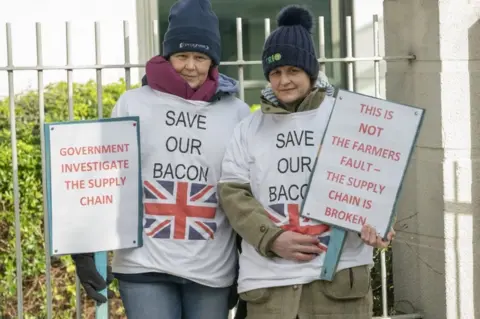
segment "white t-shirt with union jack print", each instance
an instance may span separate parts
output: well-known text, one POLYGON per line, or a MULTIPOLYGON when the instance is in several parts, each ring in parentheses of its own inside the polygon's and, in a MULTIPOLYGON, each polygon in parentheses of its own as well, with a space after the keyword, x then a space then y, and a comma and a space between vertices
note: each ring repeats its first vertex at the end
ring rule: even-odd
POLYGON ((111 116, 140 116, 141 167, 142 171, 144 212, 143 225, 143 248, 128 249, 115 252, 112 268, 115 273, 134 274, 153 272, 167 273, 194 281, 201 284, 213 287, 226 287, 232 285, 235 274, 235 253, 233 232, 223 212, 218 206, 216 186, 220 177, 221 163, 226 146, 232 135, 235 125, 249 114, 249 107, 243 102, 231 95, 213 103, 186 100, 176 96, 153 90, 148 85, 122 94, 111 116))
MULTIPOLYGON (((330 227, 299 216, 300 207, 306 191, 309 177, 312 170, 320 142, 325 130, 334 102, 334 98, 327 96, 318 109, 290 114, 265 114, 257 111, 244 120, 236 127, 233 140, 228 146, 222 166, 222 175, 221 182, 250 183, 254 197, 262 203, 266 212, 272 221, 283 229, 318 236, 322 248, 326 251, 330 237, 330 227)), ((247 241, 242 241, 242 253, 240 257, 239 293, 259 288, 303 284, 318 280, 321 272, 325 254, 321 254, 310 262, 296 262, 278 258, 268 258, 261 256, 247 241)), ((349 233, 338 266, 338 270, 372 263, 372 248, 364 244, 357 234, 349 233)))

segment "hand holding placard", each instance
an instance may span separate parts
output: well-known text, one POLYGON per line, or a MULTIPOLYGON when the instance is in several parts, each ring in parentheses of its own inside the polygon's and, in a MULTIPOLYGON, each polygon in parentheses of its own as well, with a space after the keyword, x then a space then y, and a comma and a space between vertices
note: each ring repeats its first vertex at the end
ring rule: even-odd
POLYGON ((394 237, 396 233, 395 232, 393 228, 392 227, 390 231, 387 235, 387 239, 385 241, 383 238, 379 237, 377 232, 375 228, 374 228, 369 225, 365 225, 362 227, 361 234, 361 238, 364 242, 366 244, 375 248, 382 249, 387 248, 394 237))

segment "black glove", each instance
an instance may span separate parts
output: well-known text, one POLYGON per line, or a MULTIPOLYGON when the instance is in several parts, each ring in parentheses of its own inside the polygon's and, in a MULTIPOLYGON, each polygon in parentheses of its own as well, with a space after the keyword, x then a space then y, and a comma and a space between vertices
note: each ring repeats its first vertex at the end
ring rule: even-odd
MULTIPOLYGON (((228 305, 230 310, 237 306, 239 300, 239 296, 237 290, 237 282, 238 278, 239 268, 238 260, 237 259, 236 268, 236 274, 233 285, 230 288, 228 300, 228 305)), ((237 233, 236 238, 236 246, 237 250, 241 253, 241 243, 242 239, 237 233)))
POLYGON ((237 307, 236 314, 234 319, 243 319, 247 318, 247 305, 245 301, 241 299, 239 299, 238 305, 237 307))
POLYGON ((228 300, 228 306, 230 310, 234 308, 237 306, 238 300, 237 286, 237 282, 235 281, 234 283, 230 288, 228 300))
MULTIPOLYGON (((105 281, 99 273, 96 268, 93 253, 87 253, 85 254, 76 254, 71 256, 76 266, 76 271, 80 281, 87 295, 98 303, 105 303, 107 300, 107 298, 98 292, 106 288, 113 281, 114 277, 110 266, 107 266, 107 277, 105 281)), ((114 292, 108 289, 108 298, 114 298, 114 292)))

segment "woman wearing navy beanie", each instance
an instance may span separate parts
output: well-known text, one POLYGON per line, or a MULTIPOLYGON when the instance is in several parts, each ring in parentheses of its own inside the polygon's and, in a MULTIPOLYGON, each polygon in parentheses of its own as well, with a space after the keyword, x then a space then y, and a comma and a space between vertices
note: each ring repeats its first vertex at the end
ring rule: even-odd
MULTIPOLYGON (((220 177, 221 161, 236 124, 250 114, 248 106, 234 96, 238 90, 237 82, 217 72, 221 54, 221 42, 217 16, 212 10, 209 0, 179 0, 172 6, 169 16, 169 25, 164 38, 162 55, 154 57, 147 63, 145 85, 140 88, 127 91, 119 98, 111 117, 140 116, 141 156, 144 211, 143 247, 116 251, 113 260, 113 274, 119 281, 121 297, 129 319, 226 319, 230 308, 236 303, 234 280, 236 276, 236 262, 235 235, 217 199, 217 183, 220 177)), ((96 272, 92 253, 72 256, 75 261, 79 278, 88 295, 99 303, 107 300, 97 292, 108 285, 96 272)))
POLYGON ((312 16, 306 9, 296 6, 288 6, 281 11, 278 17, 278 28, 270 34, 264 45, 262 60, 264 74, 271 86, 262 91, 261 110, 254 113, 237 125, 232 139, 227 148, 222 165, 222 176, 218 185, 220 202, 233 228, 243 238, 239 263, 238 293, 246 306, 246 319, 370 319, 372 315, 372 293, 370 283, 370 268, 373 263, 372 246, 386 247, 389 242, 383 242, 372 228, 364 226, 361 237, 352 232, 348 233, 333 282, 319 280, 330 238, 330 227, 298 215, 321 140, 326 128, 334 102, 333 89, 319 74, 319 68, 311 33, 313 22, 312 16))

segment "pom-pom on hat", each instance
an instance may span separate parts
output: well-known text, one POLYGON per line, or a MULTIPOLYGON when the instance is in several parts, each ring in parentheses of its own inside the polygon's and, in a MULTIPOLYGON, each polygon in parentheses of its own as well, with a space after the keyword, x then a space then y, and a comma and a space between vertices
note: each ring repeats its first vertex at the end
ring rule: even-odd
POLYGON ((305 8, 295 5, 290 5, 283 8, 279 13, 277 20, 278 27, 269 36, 265 42, 262 57, 262 63, 265 77, 269 81, 269 73, 277 67, 286 65, 293 66, 303 69, 312 79, 316 79, 319 72, 319 67, 312 38, 313 18, 310 12, 305 8))

